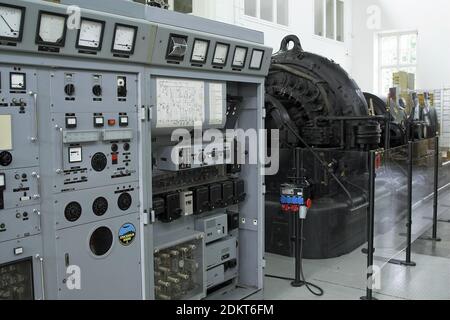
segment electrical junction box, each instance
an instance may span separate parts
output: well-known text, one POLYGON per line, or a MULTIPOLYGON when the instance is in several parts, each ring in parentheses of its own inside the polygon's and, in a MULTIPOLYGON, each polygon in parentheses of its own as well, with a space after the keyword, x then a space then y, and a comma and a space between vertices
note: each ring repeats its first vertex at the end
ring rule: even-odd
POLYGON ((223 238, 227 236, 228 233, 227 216, 226 214, 221 214, 217 215, 211 216, 196 220, 196 230, 205 233, 205 242, 208 244, 223 238))
POLYGON ((233 260, 237 260, 237 239, 234 237, 230 237, 230 238, 219 241, 212 244, 206 247, 206 265, 207 269, 210 269, 233 260))

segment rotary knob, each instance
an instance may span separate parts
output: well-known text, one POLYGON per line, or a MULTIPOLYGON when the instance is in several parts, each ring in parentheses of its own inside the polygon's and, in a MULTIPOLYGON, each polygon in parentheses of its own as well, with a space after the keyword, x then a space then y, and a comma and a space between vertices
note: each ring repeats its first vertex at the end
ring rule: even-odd
POLYGON ((10 165, 12 162, 13 158, 10 152, 4 151, 0 153, 0 165, 5 167, 10 165))
POLYGON ((102 87, 99 85, 94 85, 92 89, 93 94, 98 97, 102 95, 102 87))
POLYGON ((67 96, 73 96, 75 93, 75 88, 74 84, 67 84, 64 89, 64 93, 65 92, 67 96))

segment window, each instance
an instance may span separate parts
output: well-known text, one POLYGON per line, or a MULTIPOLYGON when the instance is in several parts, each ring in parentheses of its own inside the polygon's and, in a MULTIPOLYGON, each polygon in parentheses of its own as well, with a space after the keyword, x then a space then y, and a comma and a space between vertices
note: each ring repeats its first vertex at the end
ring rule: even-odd
POLYGON ((189 14, 193 13, 193 0, 164 0, 165 3, 169 5, 169 10, 172 10, 177 12, 189 14))
POLYGON ((274 23, 281 25, 288 26, 289 24, 289 0, 244 0, 244 11, 245 15, 257 18, 266 21, 274 23))
POLYGON ((341 42, 344 42, 345 38, 345 11, 344 0, 314 0, 314 31, 316 35, 341 42))
POLYGON ((417 66, 417 43, 418 37, 417 32, 404 32, 400 33, 379 34, 379 72, 378 76, 379 80, 379 94, 387 94, 393 85, 393 74, 400 71, 404 71, 409 73, 416 74, 417 66))

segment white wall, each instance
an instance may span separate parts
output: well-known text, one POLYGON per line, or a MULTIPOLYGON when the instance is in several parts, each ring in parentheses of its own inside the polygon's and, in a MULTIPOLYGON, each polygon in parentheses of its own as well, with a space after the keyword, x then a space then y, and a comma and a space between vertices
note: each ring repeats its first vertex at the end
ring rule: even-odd
POLYGON ((417 87, 424 89, 432 89, 450 85, 450 1, 446 0, 354 0, 353 4, 353 44, 352 75, 363 90, 376 92, 378 84, 375 77, 376 71, 374 67, 376 63, 374 46, 376 34, 380 32, 391 31, 401 31, 414 30, 418 31, 418 54, 417 87), (367 23, 368 16, 367 8, 372 5, 377 5, 381 10, 381 28, 377 30, 369 30, 367 23))
POLYGON ((274 52, 278 51, 283 37, 290 34, 295 34, 299 36, 304 50, 316 53, 327 57, 334 60, 350 72, 352 66, 351 55, 352 41, 351 37, 352 25, 351 13, 353 0, 345 0, 345 11, 346 23, 345 42, 343 43, 322 38, 314 35, 314 0, 289 0, 290 26, 286 27, 244 15, 244 0, 195 0, 201 8, 200 13, 195 13, 207 18, 246 27, 264 32, 266 45, 274 48, 274 52))

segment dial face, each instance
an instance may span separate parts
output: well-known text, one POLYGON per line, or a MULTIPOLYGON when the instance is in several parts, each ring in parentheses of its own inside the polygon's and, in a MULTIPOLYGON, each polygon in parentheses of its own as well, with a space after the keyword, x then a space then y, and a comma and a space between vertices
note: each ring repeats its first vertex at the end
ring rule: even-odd
POLYGON ((84 19, 81 22, 80 30, 79 31, 78 46, 88 48, 100 50, 101 46, 104 24, 103 22, 84 19))
POLYGON ((202 62, 202 63, 206 62, 208 50, 209 48, 209 41, 196 39, 194 45, 191 60, 195 62, 202 62))
POLYGON ((225 44, 218 43, 216 46, 216 48, 214 56, 213 63, 219 65, 225 65, 227 60, 229 48, 229 45, 225 44))
POLYGON ((11 73, 10 76, 10 88, 14 90, 25 90, 25 85, 26 87, 25 80, 25 75, 21 73, 11 73))
POLYGON ((264 55, 264 51, 260 50, 253 50, 251 63, 250 64, 250 68, 258 70, 261 69, 264 55))
POLYGON ((236 48, 233 60, 233 66, 237 67, 241 67, 241 68, 245 66, 246 59, 247 55, 247 48, 241 47, 236 47, 236 48))
POLYGON ((66 18, 65 16, 46 13, 42 13, 40 19, 40 23, 39 30, 38 34, 41 41, 46 44, 52 44, 61 46, 65 43, 66 23, 66 18))
POLYGON ((114 40, 113 47, 113 51, 125 52, 126 53, 131 53, 134 51, 134 47, 136 35, 136 28, 128 26, 118 25, 116 27, 114 40))
POLYGON ((22 26, 22 22, 24 13, 24 9, 20 8, 4 6, 0 6, 0 38, 7 38, 13 40, 20 40, 21 38, 22 26))

